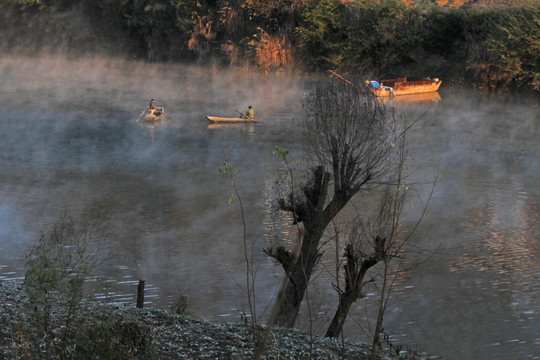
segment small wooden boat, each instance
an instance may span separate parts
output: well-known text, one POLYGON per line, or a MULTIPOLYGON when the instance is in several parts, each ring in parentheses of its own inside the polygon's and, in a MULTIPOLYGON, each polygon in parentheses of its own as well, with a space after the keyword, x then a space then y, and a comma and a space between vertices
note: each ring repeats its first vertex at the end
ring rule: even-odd
POLYGON ((370 89, 375 95, 380 97, 404 95, 425 93, 436 92, 439 88, 442 82, 440 79, 436 78, 432 79, 428 78, 424 79, 408 79, 406 77, 402 78, 382 80, 380 88, 376 89, 370 89))
POLYGON ((164 115, 164 108, 162 107, 161 107, 153 109, 147 111, 149 111, 149 114, 145 116, 145 121, 150 122, 157 122, 161 121, 164 115))
POLYGON ((215 123, 228 123, 249 122, 259 122, 262 120, 260 119, 253 119, 245 117, 241 118, 232 118, 222 117, 210 116, 206 116, 207 119, 215 123))
POLYGON ((148 122, 158 122, 162 120, 163 116, 163 114, 159 115, 151 115, 153 114, 145 116, 145 121, 148 122))
POLYGON ((408 106, 427 105, 431 105, 436 104, 443 100, 438 92, 430 92, 428 93, 422 93, 405 95, 389 97, 382 97, 380 98, 382 102, 388 105, 399 106, 408 106))

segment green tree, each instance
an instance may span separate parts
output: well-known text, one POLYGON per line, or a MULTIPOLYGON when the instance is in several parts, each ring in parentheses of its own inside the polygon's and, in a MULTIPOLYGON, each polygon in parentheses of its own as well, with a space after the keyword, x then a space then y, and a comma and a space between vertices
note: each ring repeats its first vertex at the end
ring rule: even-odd
POLYGON ((426 26, 426 18, 422 8, 418 7, 410 7, 398 0, 389 0, 379 1, 371 0, 362 2, 355 2, 351 7, 351 12, 349 24, 350 38, 346 51, 347 65, 366 71, 375 71, 380 72, 387 71, 395 66, 423 60, 422 56, 424 53, 423 40, 426 36, 425 32, 426 26))
POLYGON ((198 2, 179 0, 172 0, 168 2, 144 2, 133 0, 123 2, 121 10, 125 18, 125 27, 141 42, 140 46, 144 49, 148 60, 157 61, 188 59, 198 53, 188 47, 188 40, 194 36, 198 17, 198 12, 202 10, 198 2))
POLYGON ((535 90, 540 90, 540 2, 532 2, 525 6, 508 9, 500 14, 500 18, 496 20, 494 32, 489 36, 486 42, 487 49, 491 54, 494 64, 493 72, 501 74, 502 80, 506 83, 511 83, 522 86, 530 83, 535 90))
POLYGON ((326 64, 339 65, 343 61, 341 49, 347 40, 347 34, 345 30, 346 20, 345 13, 346 7, 340 0, 323 0, 319 1, 313 1, 301 9, 299 23, 295 30, 298 44, 303 51, 305 59, 310 59, 309 62, 318 65, 326 64))

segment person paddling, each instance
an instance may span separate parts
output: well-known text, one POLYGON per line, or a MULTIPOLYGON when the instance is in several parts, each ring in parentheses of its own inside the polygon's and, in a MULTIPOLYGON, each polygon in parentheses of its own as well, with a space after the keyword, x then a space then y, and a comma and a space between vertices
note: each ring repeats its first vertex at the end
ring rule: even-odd
POLYGON ((161 114, 163 111, 163 107, 156 107, 155 104, 155 99, 151 99, 150 103, 149 104, 149 110, 150 114, 157 116, 161 114))
POLYGON ((248 109, 245 115, 245 117, 249 118, 250 119, 254 119, 255 114, 253 109, 251 105, 247 107, 249 108, 248 109))

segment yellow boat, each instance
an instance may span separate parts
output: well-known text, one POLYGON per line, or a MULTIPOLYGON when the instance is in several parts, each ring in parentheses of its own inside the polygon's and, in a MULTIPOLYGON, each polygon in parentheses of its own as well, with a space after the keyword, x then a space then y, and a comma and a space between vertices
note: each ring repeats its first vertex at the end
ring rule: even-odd
POLYGON ((259 122, 262 120, 260 119, 253 119, 245 117, 241 118, 230 118, 224 117, 210 116, 206 116, 207 119, 215 123, 228 123, 249 122, 259 122))

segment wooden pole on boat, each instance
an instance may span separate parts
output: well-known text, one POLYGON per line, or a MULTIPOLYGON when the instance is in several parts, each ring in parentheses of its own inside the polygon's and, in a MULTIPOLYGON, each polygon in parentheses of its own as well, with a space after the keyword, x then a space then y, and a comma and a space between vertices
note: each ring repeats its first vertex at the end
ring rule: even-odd
POLYGON ((168 119, 173 122, 177 122, 175 120, 163 112, 163 115, 168 119))
POLYGON ((350 81, 346 79, 342 76, 332 70, 328 70, 329 72, 337 77, 354 86, 356 85, 354 84, 350 81))
POLYGON ((254 119, 247 117, 247 115, 246 114, 241 112, 237 110, 236 110, 241 116, 242 114, 242 119, 246 119, 251 121, 254 122, 255 122, 254 119))
POLYGON ((337 73, 332 70, 328 70, 330 73, 346 82, 353 86, 358 92, 360 92, 360 88, 355 84, 337 73))
POLYGON ((139 121, 141 117, 145 112, 147 110, 142 110, 141 114, 139 116, 136 121, 136 122, 140 122, 139 121))
POLYGON ((137 302, 136 307, 139 308, 143 308, 144 306, 144 293, 145 281, 143 280, 139 280, 139 282, 137 292, 137 302))

